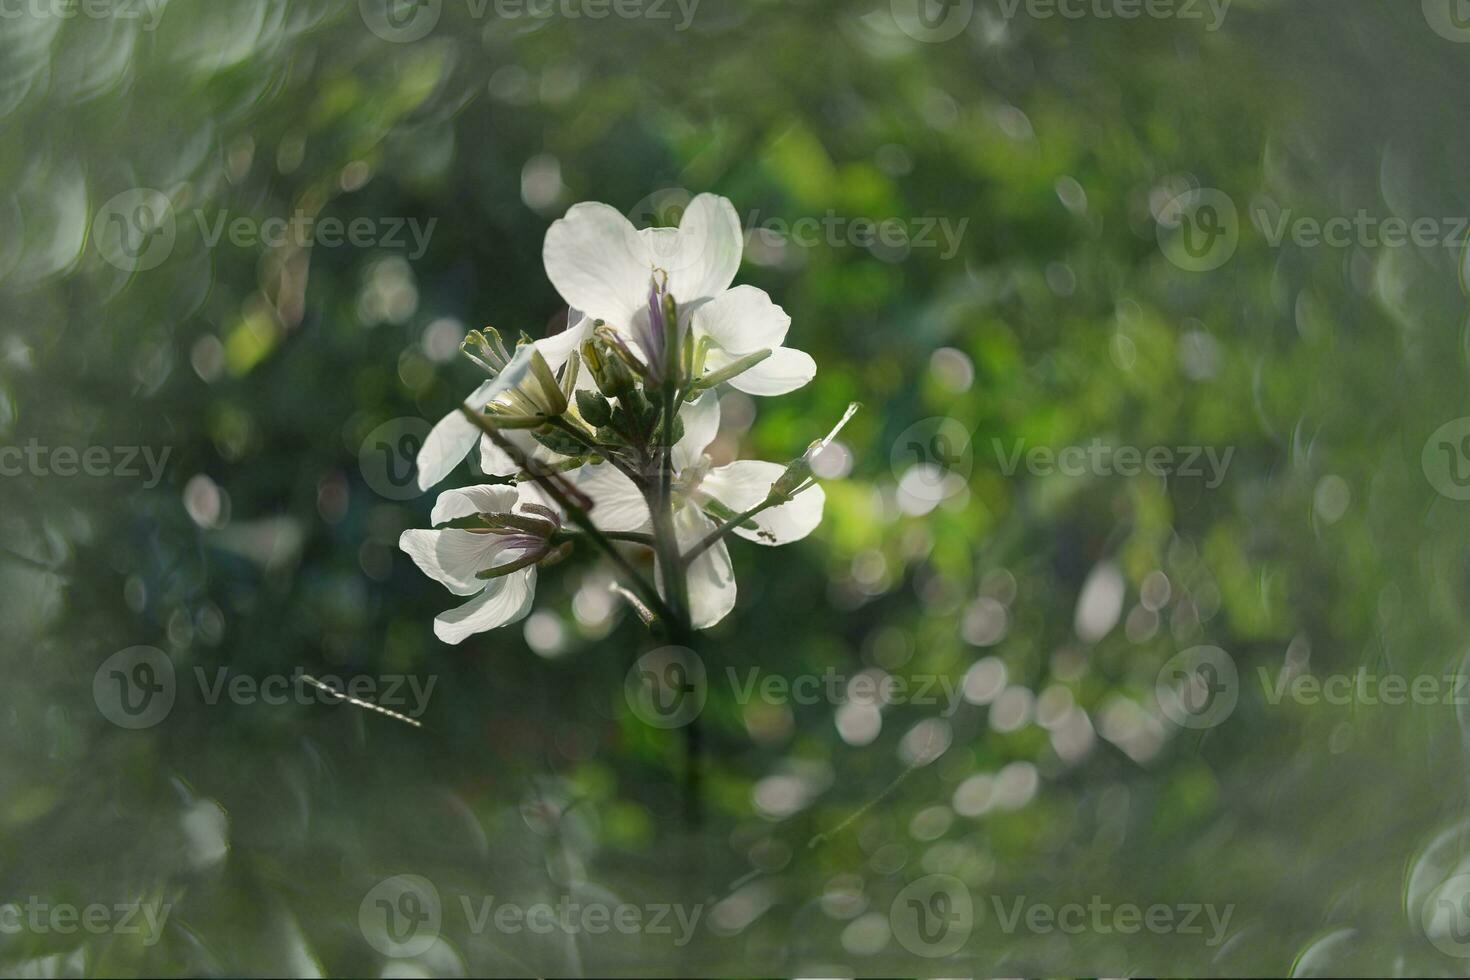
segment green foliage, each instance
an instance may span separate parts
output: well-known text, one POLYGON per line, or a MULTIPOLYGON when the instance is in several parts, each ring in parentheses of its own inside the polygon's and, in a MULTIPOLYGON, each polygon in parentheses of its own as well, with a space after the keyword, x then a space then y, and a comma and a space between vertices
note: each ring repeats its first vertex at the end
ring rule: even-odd
MULTIPOLYGON (((1274 698, 1284 674, 1452 676, 1463 671, 1470 508, 1425 479, 1437 428, 1470 412, 1462 247, 1272 244, 1276 218, 1465 216, 1464 49, 1430 30, 1418 3, 1237 1, 1218 32, 1185 20, 1004 17, 982 0, 966 33, 924 44, 897 30, 889 4, 704 1, 687 31, 655 19, 505 18, 450 1, 426 38, 391 44, 366 29, 356 0, 172 0, 155 24, 27 16, 0 18, 0 447, 107 448, 106 476, 67 475, 55 454, 0 477, 0 602, 8 673, 0 812, 0 903, 168 903, 162 938, 28 930, 0 935, 7 973, 381 975, 390 963, 358 928, 364 896, 393 874, 429 878, 445 902, 444 942, 405 967, 436 974, 1282 974, 1449 973, 1462 964, 1425 938, 1421 912, 1466 859, 1463 706, 1274 698), (727 396, 715 456, 791 460, 855 399, 866 405, 842 436, 852 471, 824 482, 827 514, 812 538, 779 551, 732 543, 741 602, 704 646, 702 823, 684 816, 684 739, 634 712, 624 679, 651 644, 588 549, 542 575, 533 618, 450 650, 430 630, 447 597, 396 548, 403 529, 428 526, 431 503, 382 477, 379 448, 417 437, 480 380, 456 344, 488 319, 545 336, 566 316, 539 265, 545 227, 576 200, 604 200, 648 223, 650 192, 676 187, 725 193, 753 230, 742 274, 792 315, 791 343, 817 358, 817 380, 781 400, 727 396), (466 894, 528 905, 569 894, 584 900, 703 904, 710 927, 677 949, 667 937, 475 932, 459 907, 466 894), (1004 932, 990 903, 1086 901, 1233 905, 1226 944, 1201 935, 1004 932), (961 878, 985 913, 954 959, 917 958, 894 937, 870 946, 903 886, 933 872, 961 878), (745 679, 876 675, 973 693, 1002 664, 1006 696, 864 710, 739 694, 745 679), (1239 669, 1239 700, 1228 720, 1199 732, 1160 719, 1155 683, 1173 656, 1202 645, 1224 649, 1239 669), (1171 198, 1200 186, 1229 194, 1242 225, 1235 255, 1209 272, 1179 268, 1158 245, 1158 219, 1171 198), (158 725, 128 731, 103 716, 93 684, 107 658, 137 644, 162 650, 178 680, 174 707, 158 725), (286 683, 283 704, 221 693, 218 677, 258 684, 297 673, 349 678, 433 680, 420 729, 286 683), (1027 451, 1109 447, 1208 447, 1232 454, 1221 479, 1035 467, 1027 451), (122 269, 105 255, 108 201, 136 187, 170 200, 176 240, 154 268, 122 269), (908 494, 931 463, 958 484, 939 504, 908 494), (157 480, 120 464, 130 446, 168 454, 157 480), (906 227, 907 244, 862 243, 857 219, 906 227), (934 418, 958 422, 970 446, 935 442, 934 418)), ((657 421, 658 406, 612 405, 598 438, 657 421)))

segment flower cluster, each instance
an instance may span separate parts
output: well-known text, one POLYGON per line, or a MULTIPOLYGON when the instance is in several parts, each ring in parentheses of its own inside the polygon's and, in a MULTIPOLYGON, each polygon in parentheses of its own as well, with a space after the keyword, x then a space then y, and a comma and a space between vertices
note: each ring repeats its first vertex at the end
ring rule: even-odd
POLYGON ((513 352, 493 327, 468 334, 461 351, 489 375, 461 407, 434 426, 417 459, 419 487, 425 491, 447 477, 478 445, 483 473, 502 482, 445 491, 432 511, 433 530, 406 530, 399 545, 425 573, 470 601, 437 617, 434 632, 447 644, 517 620, 530 610, 538 566, 561 560, 578 540, 601 549, 623 574, 621 592, 646 621, 676 640, 721 621, 735 605, 736 585, 726 539, 731 534, 770 546, 806 537, 821 520, 825 497, 812 475, 811 457, 835 437, 857 406, 852 406, 836 428, 791 464, 740 460, 716 467, 705 453, 720 427, 718 388, 724 384, 753 395, 779 395, 801 387, 816 374, 811 356, 783 345, 791 320, 761 289, 731 285, 741 260, 743 234, 730 201, 707 193, 691 200, 678 227, 638 230, 616 209, 601 203, 576 204, 547 232, 543 255, 548 277, 570 307, 567 330, 539 341, 523 336, 513 352), (631 546, 653 555, 653 577, 646 576, 631 546))

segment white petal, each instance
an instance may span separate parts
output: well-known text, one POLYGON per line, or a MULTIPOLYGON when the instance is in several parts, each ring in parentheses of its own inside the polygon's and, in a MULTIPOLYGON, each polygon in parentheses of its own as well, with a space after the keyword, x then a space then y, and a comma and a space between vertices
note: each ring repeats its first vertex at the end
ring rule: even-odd
POLYGON ((436 526, 460 518, 477 514, 508 513, 517 500, 515 488, 505 486, 481 485, 445 491, 439 496, 431 515, 431 524, 436 526))
POLYGON ((704 392, 681 409, 679 415, 684 427, 684 434, 675 445, 672 456, 676 470, 682 470, 695 464, 718 433, 720 422, 720 410, 718 398, 714 390, 704 392))
POLYGON ((791 324, 790 318, 780 306, 776 305, 764 291, 752 286, 739 286, 721 293, 694 313, 692 320, 695 336, 709 336, 728 354, 738 356, 766 348, 780 348, 791 324))
POLYGON ((535 566, 491 580, 481 595, 463 605, 440 614, 435 620, 434 632, 441 641, 450 644, 458 644, 471 635, 514 622, 525 616, 531 606, 535 588, 536 572, 535 566))
MULTIPOLYGON (((592 320, 574 309, 568 312, 567 327, 561 332, 534 342, 534 346, 540 351, 547 364, 554 372, 560 370, 572 354, 591 334, 592 320)), ((586 372, 579 373, 579 378, 586 372)))
MULTIPOLYGON (((748 394, 766 396, 785 394, 803 386, 815 376, 816 366, 812 358, 804 352, 791 348, 781 347, 773 350, 771 356, 728 381, 731 386, 748 394)), ((712 371, 734 359, 717 351, 712 351, 706 363, 707 370, 712 371)))
POLYGON ((682 214, 677 236, 658 235, 652 239, 654 264, 668 272, 670 291, 681 305, 715 296, 727 289, 737 273, 743 250, 740 220, 730 200, 711 194, 700 194, 691 201, 682 214))
POLYGON ((651 521, 646 501, 632 480, 608 463, 580 467, 571 476, 576 486, 591 498, 594 505, 590 516, 599 529, 607 531, 636 531, 646 529, 651 521))
POLYGON ((400 549, 409 555, 423 572, 457 595, 472 595, 484 589, 486 580, 476 578, 477 573, 524 555, 524 549, 505 548, 503 535, 479 534, 460 529, 430 530, 412 529, 402 533, 399 543, 400 549))
MULTIPOLYGON (((442 480, 469 454, 481 432, 457 407, 436 424, 427 437, 416 458, 417 484, 420 490, 427 490, 442 480)), ((503 387, 498 379, 484 382, 465 401, 478 408, 489 402, 503 387)))
MULTIPOLYGON (((696 629, 706 629, 721 621, 735 606, 737 587, 728 550, 723 540, 702 552, 687 568, 687 579, 692 627, 696 629)), ((675 515, 676 537, 682 550, 687 550, 715 530, 716 524, 695 506, 683 506, 675 515)))
POLYGON ((589 202, 574 205, 548 229, 543 248, 543 260, 549 279, 567 303, 592 318, 600 318, 620 326, 627 325, 636 310, 647 302, 653 267, 647 243, 623 214, 606 204, 589 202))
MULTIPOLYGON (((784 504, 763 511, 752 519, 758 530, 736 527, 734 533, 755 542, 768 545, 780 545, 801 539, 811 533, 821 521, 826 496, 820 485, 814 485, 784 504)), ((786 469, 780 464, 764 461, 742 460, 711 470, 698 489, 738 513, 754 507, 766 498, 772 485, 786 469)))
MULTIPOLYGON (((480 444, 480 465, 483 472, 491 476, 513 476, 520 472, 520 467, 508 454, 493 443, 488 437, 482 434, 480 444)), ((527 455, 533 454, 540 446, 527 430, 502 430, 501 435, 527 455)))

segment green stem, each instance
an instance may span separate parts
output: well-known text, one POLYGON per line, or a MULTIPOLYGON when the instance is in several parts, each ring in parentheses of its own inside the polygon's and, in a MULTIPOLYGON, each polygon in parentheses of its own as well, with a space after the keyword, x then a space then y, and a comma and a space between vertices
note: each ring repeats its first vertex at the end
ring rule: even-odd
POLYGON ((531 473, 538 483, 566 512, 570 520, 619 567, 642 596, 646 604, 663 621, 671 624, 676 621, 675 614, 655 589, 590 519, 585 509, 572 500, 560 484, 565 481, 555 474, 547 474, 522 451, 503 436, 486 419, 467 405, 462 405, 461 410, 494 444, 508 455, 517 465, 531 473))
POLYGON ((794 492, 788 497, 783 499, 767 498, 760 503, 738 514, 716 528, 684 554, 682 560, 688 564, 728 534, 751 518, 770 508, 787 503, 799 493, 813 485, 809 483, 794 492))

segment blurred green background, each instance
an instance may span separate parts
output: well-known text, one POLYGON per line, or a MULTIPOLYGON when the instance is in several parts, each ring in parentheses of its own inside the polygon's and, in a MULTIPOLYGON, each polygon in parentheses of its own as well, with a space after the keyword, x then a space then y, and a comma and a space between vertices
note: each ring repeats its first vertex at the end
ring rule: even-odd
POLYGON ((0 787, 0 907, 0 962, 8 975, 1285 975, 1466 975, 1466 708, 1454 703, 1466 642, 1470 509, 1461 482, 1470 356, 1462 278, 1470 34, 1457 1, 1237 0, 1223 11, 1186 0, 1126 19, 1127 0, 1060 11, 1032 0, 702 0, 696 4, 441 0, 171 0, 165 4, 8 0, 0 20, 0 447, 43 448, 0 478, 0 635, 5 661, 0 787), (741 273, 792 314, 790 342, 818 359, 817 380, 781 399, 726 398, 718 453, 788 460, 857 399, 866 405, 826 459, 828 511, 815 535, 780 551, 734 542, 740 604, 698 650, 708 673, 700 820, 681 804, 685 741, 631 710, 624 677, 655 642, 606 595, 607 570, 588 553, 543 574, 532 618, 450 649, 434 641, 431 618, 454 601, 395 549, 402 529, 425 526, 433 497, 402 494, 373 461, 449 409, 477 382, 454 346, 474 326, 545 336, 565 313, 539 262, 545 228, 574 201, 604 200, 647 225, 677 209, 680 188, 728 195, 751 232, 741 273), (691 941, 649 929, 600 936, 476 927, 462 900, 577 902, 699 909, 691 941), (968 696, 957 704, 797 704, 738 696, 737 675, 935 678, 968 696), (1221 479, 1006 466, 1016 447, 1089 446, 1207 448, 1230 461, 1221 479), (1226 930, 1007 927, 995 909, 1085 903, 1230 909, 1226 930), (1201 728, 1175 723, 1157 685, 1179 654, 1214 646, 1238 669, 1229 715, 1201 728), (137 729, 116 724, 108 658, 138 645, 157 649, 177 689, 168 713, 137 729), (387 945, 364 924, 382 881, 430 883, 443 915, 423 949, 387 945), (956 950, 905 933, 905 889, 939 873, 961 881, 976 909, 956 950), (418 727, 312 696, 294 672, 386 685, 395 676, 433 685, 418 727), (1433 678, 1447 696, 1429 705, 1276 696, 1281 678, 1355 675, 1433 678), (1396 246, 1354 230, 1340 245, 1274 235, 1280 221, 1354 216, 1434 220, 1434 236, 1396 246), (34 907, 142 904, 169 912, 158 934, 27 924, 34 907), (1220 192, 1194 232, 1234 219, 1237 234, 1202 259, 1172 237, 1204 188, 1220 192), (356 243, 271 235, 268 220, 366 221, 356 243), (212 692, 218 677, 284 681, 285 703, 212 692), (101 448, 97 473, 69 475, 56 447, 101 448), (866 243, 881 222, 912 237, 866 243))

